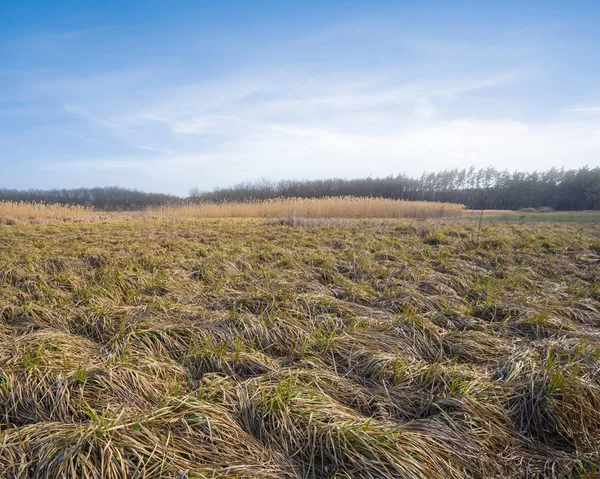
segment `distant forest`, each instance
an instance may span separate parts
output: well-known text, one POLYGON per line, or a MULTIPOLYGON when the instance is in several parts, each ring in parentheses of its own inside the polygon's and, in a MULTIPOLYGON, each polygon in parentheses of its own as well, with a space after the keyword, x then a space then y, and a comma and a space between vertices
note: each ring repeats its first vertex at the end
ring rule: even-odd
POLYGON ((70 204, 88 206, 108 211, 119 210, 123 211, 140 210, 150 206, 162 205, 171 202, 181 202, 182 198, 171 195, 156 193, 150 193, 118 187, 96 187, 92 188, 62 189, 42 190, 33 189, 24 191, 5 189, 0 189, 0 200, 20 202, 18 201, 70 204))
POLYGON ((210 201, 266 199, 280 197, 303 197, 307 198, 348 195, 461 203, 472 209, 492 209, 551 208, 557 210, 585 210, 600 209, 600 168, 560 169, 553 168, 544 172, 516 172, 500 171, 494 168, 477 169, 472 168, 446 170, 436 173, 426 173, 416 178, 400 174, 381 178, 309 180, 300 181, 286 180, 275 182, 263 181, 239 184, 230 188, 216 189, 212 192, 200 192, 193 189, 190 193, 190 199, 210 201))
POLYGON ((497 209, 550 208, 557 210, 600 210, 600 167, 564 170, 553 168, 544 172, 516 172, 500 171, 494 168, 478 169, 472 167, 468 169, 454 169, 412 177, 401 174, 382 178, 307 180, 260 181, 241 183, 229 188, 218 188, 210 192, 203 192, 193 187, 187 199, 172 195, 145 192, 118 187, 109 187, 21 191, 17 190, 0 189, 0 200, 25 201, 83 205, 105 210, 139 210, 151 206, 186 201, 208 201, 212 202, 261 200, 280 197, 295 197, 314 198, 332 196, 382 197, 395 199, 452 202, 461 203, 472 209, 497 209))

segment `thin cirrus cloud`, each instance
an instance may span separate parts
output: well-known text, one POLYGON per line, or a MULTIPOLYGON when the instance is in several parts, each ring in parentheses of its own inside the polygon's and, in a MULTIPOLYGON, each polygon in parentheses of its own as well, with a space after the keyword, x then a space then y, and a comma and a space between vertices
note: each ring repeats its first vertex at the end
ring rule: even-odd
POLYGON ((596 115, 596 114, 600 114, 600 106, 580 106, 578 107, 574 107, 570 109, 571 112, 587 114, 596 115))

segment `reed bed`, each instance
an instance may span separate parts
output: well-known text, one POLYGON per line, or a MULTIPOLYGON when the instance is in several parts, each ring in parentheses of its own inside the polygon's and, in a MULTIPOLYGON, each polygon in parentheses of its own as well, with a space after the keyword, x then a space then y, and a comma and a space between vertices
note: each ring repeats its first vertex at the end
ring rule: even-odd
POLYGON ((0 201, 0 223, 5 222, 10 223, 15 221, 48 220, 56 220, 60 221, 71 220, 86 220, 94 218, 94 211, 92 208, 76 205, 68 205, 28 202, 22 202, 0 201))
POLYGON ((407 201, 379 198, 349 197, 310 198, 283 198, 261 201, 238 202, 234 201, 218 203, 207 202, 172 205, 156 208, 150 208, 146 210, 147 215, 155 217, 165 216, 183 218, 246 218, 250 217, 265 218, 427 218, 460 217, 465 209, 464 205, 449 203, 417 201, 407 201))

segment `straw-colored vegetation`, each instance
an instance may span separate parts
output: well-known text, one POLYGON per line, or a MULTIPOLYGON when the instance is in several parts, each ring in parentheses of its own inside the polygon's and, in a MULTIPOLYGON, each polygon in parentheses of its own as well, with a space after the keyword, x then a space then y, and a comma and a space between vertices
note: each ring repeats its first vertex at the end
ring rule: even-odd
POLYGON ((244 218, 248 217, 271 218, 432 218, 460 216, 465 208, 462 204, 416 201, 406 201, 378 198, 340 197, 328 198, 286 198, 262 201, 238 202, 233 201, 218 203, 205 202, 176 205, 148 209, 147 214, 158 217, 163 216, 168 216, 180 218, 244 218))
POLYGON ((243 220, 116 221, 0 226, 0 476, 10 478, 378 478, 598 477, 600 452, 600 229, 599 225, 483 224, 479 239, 475 222, 397 220, 337 222, 325 224, 243 220))
POLYGON ((81 206, 26 202, 20 202, 0 201, 0 224, 5 223, 11 224, 20 221, 51 220, 56 220, 61 221, 91 219, 93 216, 93 209, 81 206))

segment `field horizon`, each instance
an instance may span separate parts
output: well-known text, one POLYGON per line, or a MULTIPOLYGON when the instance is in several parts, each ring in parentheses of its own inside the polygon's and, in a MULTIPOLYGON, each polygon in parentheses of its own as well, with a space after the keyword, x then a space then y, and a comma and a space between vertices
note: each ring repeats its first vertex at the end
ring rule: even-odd
POLYGON ((453 219, 461 218, 490 221, 529 222, 570 222, 593 223, 600 222, 600 211, 556 211, 546 208, 528 208, 520 211, 489 209, 480 210, 468 209, 462 204, 439 202, 398 200, 379 198, 346 196, 319 198, 279 198, 263 200, 208 202, 186 202, 147 207, 143 210, 106 211, 96 208, 70 204, 0 201, 0 224, 14 225, 20 222, 33 223, 75 221, 98 221, 132 219, 158 219, 173 221, 186 219, 245 218, 261 218, 273 221, 281 220, 290 224, 307 219, 318 220, 334 220, 389 219, 408 218, 425 220, 438 218, 453 219))

